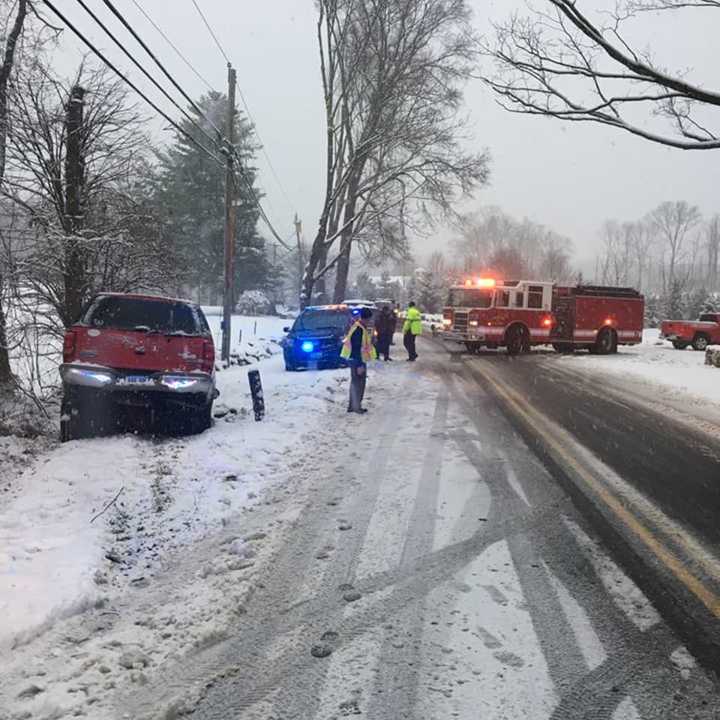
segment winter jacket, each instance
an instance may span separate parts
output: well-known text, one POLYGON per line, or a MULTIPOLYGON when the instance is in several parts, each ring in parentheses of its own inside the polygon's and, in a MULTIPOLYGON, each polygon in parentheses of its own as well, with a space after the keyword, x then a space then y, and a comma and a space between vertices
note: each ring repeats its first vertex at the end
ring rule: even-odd
POLYGON ((417 336, 422 334, 422 316, 419 310, 415 307, 411 307, 407 309, 405 321, 403 327, 403 334, 410 333, 417 336))
POLYGON ((381 311, 375 319, 375 328, 377 331, 378 335, 390 335, 394 333, 396 323, 394 315, 391 311, 381 311))

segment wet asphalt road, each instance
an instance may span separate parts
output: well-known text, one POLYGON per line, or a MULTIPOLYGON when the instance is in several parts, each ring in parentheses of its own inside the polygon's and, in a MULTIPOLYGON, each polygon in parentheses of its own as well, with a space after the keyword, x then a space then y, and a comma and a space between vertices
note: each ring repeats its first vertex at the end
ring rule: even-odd
POLYGON ((536 352, 526 356, 512 359, 501 353, 472 359, 479 363, 491 363, 500 369, 505 380, 522 393, 530 403, 542 409, 543 413, 566 428, 577 440, 653 500, 668 514, 700 536, 720 556, 720 440, 667 416, 638 404, 619 387, 613 385, 613 377, 572 372, 558 355, 536 352))
MULTIPOLYGON (((690 627, 663 617, 663 603, 647 597, 633 581, 633 558, 624 557, 583 503, 527 443, 473 364, 486 361, 514 387, 552 411, 552 417, 655 499, 680 522, 691 524, 713 548, 718 534, 710 519, 719 499, 712 481, 713 449, 688 430, 669 443, 661 420, 583 387, 566 374, 545 369, 549 359, 451 356, 442 347, 423 342, 419 364, 383 366, 381 382, 370 380, 368 416, 328 418, 327 440, 307 460, 319 469, 308 500, 227 641, 178 665, 165 680, 166 687, 202 686, 201 700, 191 708, 193 718, 287 720, 331 719, 359 715, 375 720, 467 718, 589 718, 606 719, 717 718, 720 698, 716 676, 697 664, 685 647, 690 627), (692 473, 688 464, 678 443, 693 449, 692 473)), ((635 572, 642 587, 647 568, 635 572)), ((155 704, 148 690, 145 706, 155 704)))

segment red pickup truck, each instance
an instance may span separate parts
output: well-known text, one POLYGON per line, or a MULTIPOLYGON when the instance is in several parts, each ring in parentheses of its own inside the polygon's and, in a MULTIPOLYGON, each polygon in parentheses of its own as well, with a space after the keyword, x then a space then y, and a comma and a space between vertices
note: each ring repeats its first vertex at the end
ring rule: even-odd
POLYGON ((661 338, 671 341, 675 349, 685 349, 691 344, 694 350, 703 351, 711 344, 720 344, 720 313, 703 313, 697 321, 678 321, 668 320, 661 322, 661 338))
POLYGON ((182 425, 197 433, 211 427, 213 402, 217 394, 215 383, 215 353, 212 334, 202 310, 194 303, 172 298, 130 294, 102 293, 93 299, 82 317, 65 332, 63 350, 63 363, 60 367, 63 389, 61 417, 61 439, 65 441, 109 432, 119 427, 123 415, 142 415, 153 424, 165 428, 182 425))

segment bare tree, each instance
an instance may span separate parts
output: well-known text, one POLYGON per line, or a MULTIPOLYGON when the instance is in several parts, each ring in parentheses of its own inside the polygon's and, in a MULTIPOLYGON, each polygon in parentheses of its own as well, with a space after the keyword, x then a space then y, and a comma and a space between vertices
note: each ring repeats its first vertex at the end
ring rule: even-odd
POLYGON ((401 254, 406 248, 405 225, 410 215, 418 212, 449 211, 453 201, 487 179, 487 155, 463 151, 461 142, 466 130, 465 119, 458 114, 462 102, 461 83, 471 75, 477 42, 470 28, 467 0, 317 0, 319 15, 317 29, 325 103, 327 132, 325 197, 303 284, 303 302, 310 300, 316 282, 322 282, 329 270, 336 269, 335 298, 341 300, 345 292, 352 245, 362 238, 366 252, 377 249, 373 238, 380 238, 380 244, 401 254))
MULTIPOLYGON (((23 30, 28 10, 28 0, 18 0, 11 29, 5 41, 2 63, 0 67, 0 189, 3 187, 6 163, 8 104, 8 88, 11 75, 15 63, 16 49, 23 30)), ((12 378, 8 351, 7 330, 7 324, 3 300, 4 277, 2 264, 0 266, 0 385, 8 383, 12 378)))
POLYGON ((706 230, 707 266, 706 270, 707 274, 706 282, 708 290, 713 291, 718 290, 718 279, 720 244, 720 215, 715 214, 707 223, 706 230))
POLYGON ((663 251, 667 253, 667 261, 663 263, 662 268, 663 292, 667 292, 679 280, 683 286, 690 277, 681 278, 677 277, 679 267, 687 258, 687 237, 690 231, 700 223, 701 215, 698 207, 689 205, 686 201, 662 202, 648 217, 656 233, 663 245, 663 251))
POLYGON ((572 242, 558 233, 528 219, 518 221, 497 208, 491 207, 463 216, 458 226, 460 234, 452 243, 455 254, 460 257, 464 271, 474 273, 492 271, 502 274, 507 278, 533 277, 557 280, 567 278, 570 274, 570 260, 572 249, 572 242))
POLYGON ((102 69, 81 68, 76 79, 69 83, 53 78, 47 68, 39 67, 36 75, 24 78, 17 87, 10 122, 7 174, 3 194, 23 209, 32 222, 34 234, 25 266, 25 279, 37 295, 38 302, 50 305, 65 326, 75 321, 81 304, 96 290, 154 289, 173 284, 172 246, 164 236, 164 229, 149 199, 150 169, 146 159, 152 149, 143 129, 143 120, 129 102, 125 89, 102 69), (68 127, 65 109, 73 90, 83 82, 84 120, 76 132, 83 169, 82 183, 68 182, 66 166, 68 127), (79 191, 78 212, 69 212, 68 192, 79 191))
POLYGON ((687 80, 685 70, 670 72, 660 65, 645 48, 647 41, 639 38, 644 13, 657 10, 690 12, 694 9, 720 9, 718 0, 618 0, 600 8, 586 0, 542 0, 525 15, 515 14, 497 26, 494 42, 485 44, 484 52, 495 60, 495 72, 485 73, 484 80, 496 91, 501 105, 512 112, 549 116, 567 121, 599 123, 620 129, 653 142, 687 150, 720 148, 720 132, 712 127, 712 110, 720 106, 720 92, 687 80), (638 119, 644 109, 645 120, 638 119))

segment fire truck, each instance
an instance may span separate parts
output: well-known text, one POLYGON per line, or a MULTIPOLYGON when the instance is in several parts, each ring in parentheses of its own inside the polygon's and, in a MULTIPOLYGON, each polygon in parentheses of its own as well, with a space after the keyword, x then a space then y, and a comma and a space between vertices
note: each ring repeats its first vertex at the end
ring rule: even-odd
POLYGON ((492 349, 504 346, 511 355, 529 351, 532 345, 552 345, 555 350, 562 353, 583 349, 599 354, 616 353, 618 345, 639 344, 642 340, 645 298, 635 289, 584 285, 562 286, 540 281, 501 281, 491 278, 478 278, 453 286, 449 292, 448 303, 443 312, 442 339, 464 344, 471 353, 483 347, 492 349))

